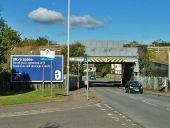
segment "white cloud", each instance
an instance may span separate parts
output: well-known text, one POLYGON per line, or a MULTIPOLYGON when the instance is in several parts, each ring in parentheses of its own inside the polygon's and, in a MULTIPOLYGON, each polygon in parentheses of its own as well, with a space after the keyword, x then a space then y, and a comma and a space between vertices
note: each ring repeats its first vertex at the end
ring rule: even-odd
POLYGON ((72 16, 70 19, 70 23, 72 26, 76 26, 85 28, 92 29, 96 28, 103 27, 105 26, 105 22, 104 21, 100 21, 96 20, 90 16, 89 15, 85 15, 83 16, 72 16))
MULTIPOLYGON (((67 23, 67 22, 64 17, 60 12, 52 11, 54 10, 49 10, 45 8, 41 8, 41 7, 37 9, 32 11, 28 14, 28 18, 33 21, 41 23, 48 23, 46 24, 55 23, 67 23)), ((101 21, 97 20, 92 17, 88 15, 84 15, 82 16, 71 16, 70 18, 70 22, 71 26, 76 27, 80 27, 89 29, 93 29, 103 27, 105 26, 107 22, 105 21, 101 21)))
POLYGON ((45 8, 39 8, 35 10, 34 10, 28 14, 28 18, 36 22, 45 23, 55 23, 64 22, 64 20, 65 20, 63 15, 59 12, 53 11, 54 10, 49 10, 45 8))

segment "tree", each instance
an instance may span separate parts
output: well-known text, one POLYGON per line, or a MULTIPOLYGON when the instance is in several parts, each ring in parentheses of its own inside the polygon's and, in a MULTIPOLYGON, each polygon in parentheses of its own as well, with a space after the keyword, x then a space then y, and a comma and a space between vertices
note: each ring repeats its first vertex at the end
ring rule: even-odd
MULTIPOLYGON (((111 64, 95 64, 95 66, 97 70, 97 72, 100 73, 100 76, 104 77, 106 74, 110 74, 111 72, 111 64)), ((98 74, 98 75, 99 75, 99 74, 98 74)))
MULTIPOLYGON (((75 42, 75 43, 70 45, 70 50, 69 54, 70 52, 70 57, 84 57, 86 56, 85 51, 85 46, 83 45, 79 42, 75 42)), ((67 69, 67 46, 65 45, 62 50, 62 54, 64 55, 64 72, 66 75, 67 69)), ((71 62, 70 65, 70 72, 74 74, 77 74, 78 70, 78 62, 71 62)), ((80 66, 80 73, 83 73, 83 68, 84 67, 80 66)))
MULTIPOLYGON (((16 44, 20 43, 20 34, 14 30, 9 27, 5 22, 3 18, 1 16, 0 21, 0 65, 6 63, 7 63, 7 61, 9 57, 10 51, 16 44)), ((1 69, 0 69, 1 72, 3 70, 1 69)), ((3 67, 1 66, 0 66, 1 68, 3 67)))
POLYGON ((48 39, 47 39, 44 37, 40 37, 36 40, 36 44, 37 46, 44 45, 48 44, 48 39))
POLYGON ((161 40, 157 40, 152 42, 152 46, 156 46, 158 47, 165 46, 163 47, 167 46, 170 46, 170 42, 168 42, 161 40))
POLYGON ((137 41, 133 41, 127 44, 124 44, 124 47, 139 47, 140 45, 137 41))
POLYGON ((140 73, 146 76, 151 76, 152 74, 152 70, 150 62, 150 57, 151 59, 152 54, 148 51, 146 46, 140 46, 139 61, 139 63, 140 73))
POLYGON ((152 53, 151 52, 147 50, 147 45, 142 45, 137 42, 137 41, 133 41, 128 44, 125 44, 124 47, 135 47, 139 49, 139 67, 140 73, 146 76, 151 76, 152 74, 152 70, 150 62, 150 58, 152 57, 152 53))
POLYGON ((43 37, 39 37, 36 39, 30 39, 26 38, 21 41, 23 42, 17 45, 19 47, 32 46, 30 47, 36 46, 34 47, 44 46, 48 44, 48 42, 49 42, 50 46, 52 43, 52 41, 48 41, 48 40, 47 38, 43 37))

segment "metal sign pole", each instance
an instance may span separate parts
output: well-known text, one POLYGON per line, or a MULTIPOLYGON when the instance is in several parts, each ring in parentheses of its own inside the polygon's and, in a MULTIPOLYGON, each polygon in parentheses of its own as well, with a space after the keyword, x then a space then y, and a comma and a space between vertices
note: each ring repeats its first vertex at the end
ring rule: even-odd
POLYGON ((79 88, 79 60, 78 62, 78 90, 79 88))
POLYGON ((87 59, 87 101, 89 98, 89 79, 88 76, 89 78, 88 73, 88 57, 87 59))
POLYGON ((52 88, 53 90, 52 79, 52 60, 51 63, 51 98, 52 96, 52 90, 53 92, 52 88))
POLYGON ((42 90, 42 98, 44 95, 44 64, 45 62, 43 60, 43 66, 42 77, 43 81, 42 90))
POLYGON ((170 52, 169 50, 168 57, 168 85, 170 81, 170 52))

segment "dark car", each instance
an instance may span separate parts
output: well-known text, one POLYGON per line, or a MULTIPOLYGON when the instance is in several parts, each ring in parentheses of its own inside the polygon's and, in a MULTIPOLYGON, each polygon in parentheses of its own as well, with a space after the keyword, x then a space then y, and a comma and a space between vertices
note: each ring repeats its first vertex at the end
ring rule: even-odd
POLYGON ((90 80, 96 80, 96 76, 97 75, 94 74, 90 75, 90 80))
POLYGON ((128 93, 139 92, 141 95, 143 92, 143 88, 141 84, 137 81, 128 81, 125 86, 125 92, 128 93))

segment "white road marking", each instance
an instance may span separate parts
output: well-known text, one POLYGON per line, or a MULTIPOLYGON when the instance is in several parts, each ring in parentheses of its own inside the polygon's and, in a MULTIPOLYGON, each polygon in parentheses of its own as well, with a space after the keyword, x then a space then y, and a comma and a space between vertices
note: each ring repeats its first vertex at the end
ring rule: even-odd
POLYGON ((157 105, 151 102, 146 100, 143 100, 141 101, 145 103, 156 107, 157 105))
POLYGON ((128 119, 125 121, 130 122, 132 121, 128 119))
POLYGON ((126 118, 126 116, 122 116, 122 118, 126 118))
POLYGON ((113 108, 108 105, 109 104, 104 104, 107 108, 111 109, 113 108))
POLYGON ((137 124, 132 123, 131 125, 135 126, 137 124))
POLYGON ((114 111, 114 113, 120 113, 118 111, 114 111))
MULTIPOLYGON (((114 110, 113 112, 119 115, 123 118, 128 122, 132 122, 132 120, 128 119, 127 118, 127 117, 115 110, 111 107, 107 104, 103 104, 103 105, 111 110, 114 110)), ((111 116, 109 117, 115 120, 113 121, 119 122, 120 120, 120 118, 116 117, 114 117, 112 113, 108 113, 107 116, 111 116)), ((103 109, 101 103, 97 103, 99 104, 94 104, 98 107, 101 108, 102 111, 106 111, 106 110, 104 107, 103 109)), ((153 104, 145 100, 143 100, 143 102, 153 105, 153 104)), ((127 124, 125 123, 121 123, 122 126, 126 126, 127 128, 129 127, 125 125, 127 124)), ((137 125, 135 123, 131 123, 132 127, 133 126, 137 125)), ((170 111, 170 109, 168 108, 166 109, 170 111)), ((135 99, 135 98, 134 97, 134 99, 135 99)))
POLYGON ((166 108, 166 110, 170 111, 170 108, 166 108))
POLYGON ((120 125, 124 126, 127 125, 123 123, 120 125))
POLYGON ((101 108, 100 102, 99 104, 96 104, 96 106, 101 108))
POLYGON ((112 114, 110 113, 106 114, 109 116, 112 116, 112 114))
POLYGON ((114 120, 118 122, 119 121, 121 120, 118 118, 114 118, 114 120))
POLYGON ((110 110, 115 110, 112 108, 110 108, 110 110))
POLYGON ((120 119, 116 117, 112 116, 111 118, 118 122, 119 120, 120 122, 120 119))

